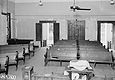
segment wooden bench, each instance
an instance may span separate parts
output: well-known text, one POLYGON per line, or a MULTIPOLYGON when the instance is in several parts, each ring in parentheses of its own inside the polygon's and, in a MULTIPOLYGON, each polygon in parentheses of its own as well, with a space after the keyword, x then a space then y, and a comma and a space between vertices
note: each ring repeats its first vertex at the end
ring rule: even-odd
POLYGON ((15 51, 15 53, 10 53, 0 54, 0 56, 4 57, 7 56, 8 56, 9 59, 8 66, 16 66, 16 71, 18 68, 18 55, 15 51))
POLYGON ((74 59, 76 59, 76 56, 72 57, 68 56, 69 57, 65 56, 51 56, 51 53, 47 51, 49 50, 47 48, 46 50, 46 54, 44 55, 45 59, 44 58, 45 65, 44 65, 45 67, 48 63, 49 62, 51 61, 60 62, 60 66, 62 66, 62 62, 69 62, 74 59))
POLYGON ((78 48, 74 48, 62 47, 63 48, 56 47, 52 47, 51 50, 55 50, 62 51, 71 51, 69 50, 74 51, 78 50, 76 49, 78 48))
POLYGON ((72 51, 74 50, 65 50, 59 51, 61 50, 57 51, 59 50, 53 50, 49 51, 51 50, 47 51, 50 53, 50 56, 55 57, 76 57, 77 55, 77 50, 72 51))
POLYGON ((94 63, 94 67, 96 67, 96 64, 110 64, 113 69, 113 65, 115 64, 113 60, 113 56, 111 52, 93 52, 83 53, 83 52, 78 54, 80 54, 80 59, 82 60, 86 60, 90 62, 90 63, 94 63))
POLYGON ((70 48, 76 48, 78 46, 74 45, 55 45, 52 47, 57 47, 61 48, 65 47, 70 48))

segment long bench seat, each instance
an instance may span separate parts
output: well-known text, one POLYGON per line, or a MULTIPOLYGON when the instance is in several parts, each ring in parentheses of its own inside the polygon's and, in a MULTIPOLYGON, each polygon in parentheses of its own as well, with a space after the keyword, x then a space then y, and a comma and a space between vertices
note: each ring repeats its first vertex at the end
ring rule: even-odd
POLYGON ((63 51, 53 50, 48 52, 52 55, 50 56, 56 57, 60 56, 71 57, 76 57, 77 53, 77 50, 73 51, 73 50, 64 51, 63 49, 63 51))
POLYGON ((16 71, 18 68, 18 55, 15 51, 15 53, 10 53, 0 54, 1 57, 6 57, 7 55, 9 59, 8 66, 16 66, 16 71))
POLYGON ((81 52, 80 55, 80 59, 83 60, 88 60, 89 62, 93 62, 94 63, 94 67, 96 67, 96 64, 110 64, 111 66, 115 64, 113 61, 113 57, 111 52, 86 52, 88 53, 81 52))
POLYGON ((106 50, 79 50, 79 53, 85 53, 83 54, 88 53, 98 54, 99 52, 99 54, 106 53, 110 53, 106 50))
POLYGON ((66 44, 64 45, 68 44, 76 43, 76 40, 58 40, 55 44, 55 45, 64 44, 66 44))
POLYGON ((89 45, 85 46, 81 46, 79 45, 80 48, 105 48, 102 46, 95 46, 91 45, 93 46, 87 46, 89 45))
POLYGON ((55 49, 66 50, 64 49, 69 50, 76 50, 76 47, 69 47, 71 48, 67 47, 60 47, 62 48, 58 47, 53 47, 50 49, 55 49))
POLYGON ((68 55, 70 56, 65 55, 67 54, 62 55, 58 54, 56 55, 52 55, 49 51, 48 53, 48 49, 46 49, 46 52, 44 56, 46 58, 44 59, 45 65, 44 63, 45 67, 48 63, 49 62, 51 61, 60 62, 60 66, 62 66, 62 62, 69 62, 74 59, 76 59, 76 54, 73 56, 68 55))
POLYGON ((79 48, 79 50, 102 50, 106 51, 108 49, 102 48, 95 47, 97 48, 93 47, 89 47, 91 48, 79 48))
POLYGON ((78 46, 74 45, 55 45, 52 47, 59 47, 62 48, 60 47, 64 48, 62 47, 72 48, 76 48, 78 46))
POLYGON ((16 45, 4 45, 0 46, 0 50, 10 50, 8 49, 12 50, 13 49, 14 50, 15 48, 15 50, 21 47, 25 47, 29 45, 27 44, 18 44, 16 45))

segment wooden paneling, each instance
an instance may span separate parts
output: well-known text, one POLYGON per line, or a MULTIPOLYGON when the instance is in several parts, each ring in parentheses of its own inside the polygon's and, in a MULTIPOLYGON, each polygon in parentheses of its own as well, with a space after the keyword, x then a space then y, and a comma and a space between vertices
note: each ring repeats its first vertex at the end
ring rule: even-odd
POLYGON ((54 43, 59 40, 59 23, 54 23, 54 43))
POLYGON ((100 41, 101 39, 100 40, 101 36, 101 22, 98 21, 97 24, 97 31, 98 29, 97 34, 97 41, 101 42, 100 41))
POLYGON ((69 40, 73 40, 77 39, 77 38, 81 40, 85 40, 85 21, 77 21, 71 20, 73 21, 68 21, 68 38, 69 40))
POLYGON ((42 41, 42 24, 40 23, 36 23, 36 41, 42 41))

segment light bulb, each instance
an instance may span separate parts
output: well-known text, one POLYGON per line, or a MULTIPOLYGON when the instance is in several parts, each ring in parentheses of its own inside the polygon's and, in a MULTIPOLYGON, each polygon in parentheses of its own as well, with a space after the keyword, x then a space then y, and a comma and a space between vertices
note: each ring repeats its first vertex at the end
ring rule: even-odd
POLYGON ((42 0, 40 0, 39 5, 42 6, 43 6, 43 3, 40 1, 42 0))
POLYGON ((111 0, 110 3, 112 5, 114 5, 114 3, 115 5, 114 0, 111 0))

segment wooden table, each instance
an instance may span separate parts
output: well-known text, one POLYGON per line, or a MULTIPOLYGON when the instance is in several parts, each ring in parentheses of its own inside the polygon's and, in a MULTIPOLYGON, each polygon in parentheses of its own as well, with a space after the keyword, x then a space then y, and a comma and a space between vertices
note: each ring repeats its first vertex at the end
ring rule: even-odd
POLYGON ((52 73, 48 74, 35 74, 37 73, 33 74, 33 78, 35 78, 32 80, 40 80, 38 79, 42 80, 39 78, 43 78, 43 80, 55 80, 53 79, 59 80, 57 79, 62 80, 69 80, 69 77, 61 74, 52 73))
POLYGON ((72 74, 73 73, 77 73, 81 75, 86 75, 87 79, 87 80, 91 80, 90 79, 93 75, 94 77, 93 70, 88 70, 86 69, 82 71, 76 70, 78 69, 65 68, 65 69, 69 74, 70 80, 72 80, 72 76, 71 78, 72 74))

